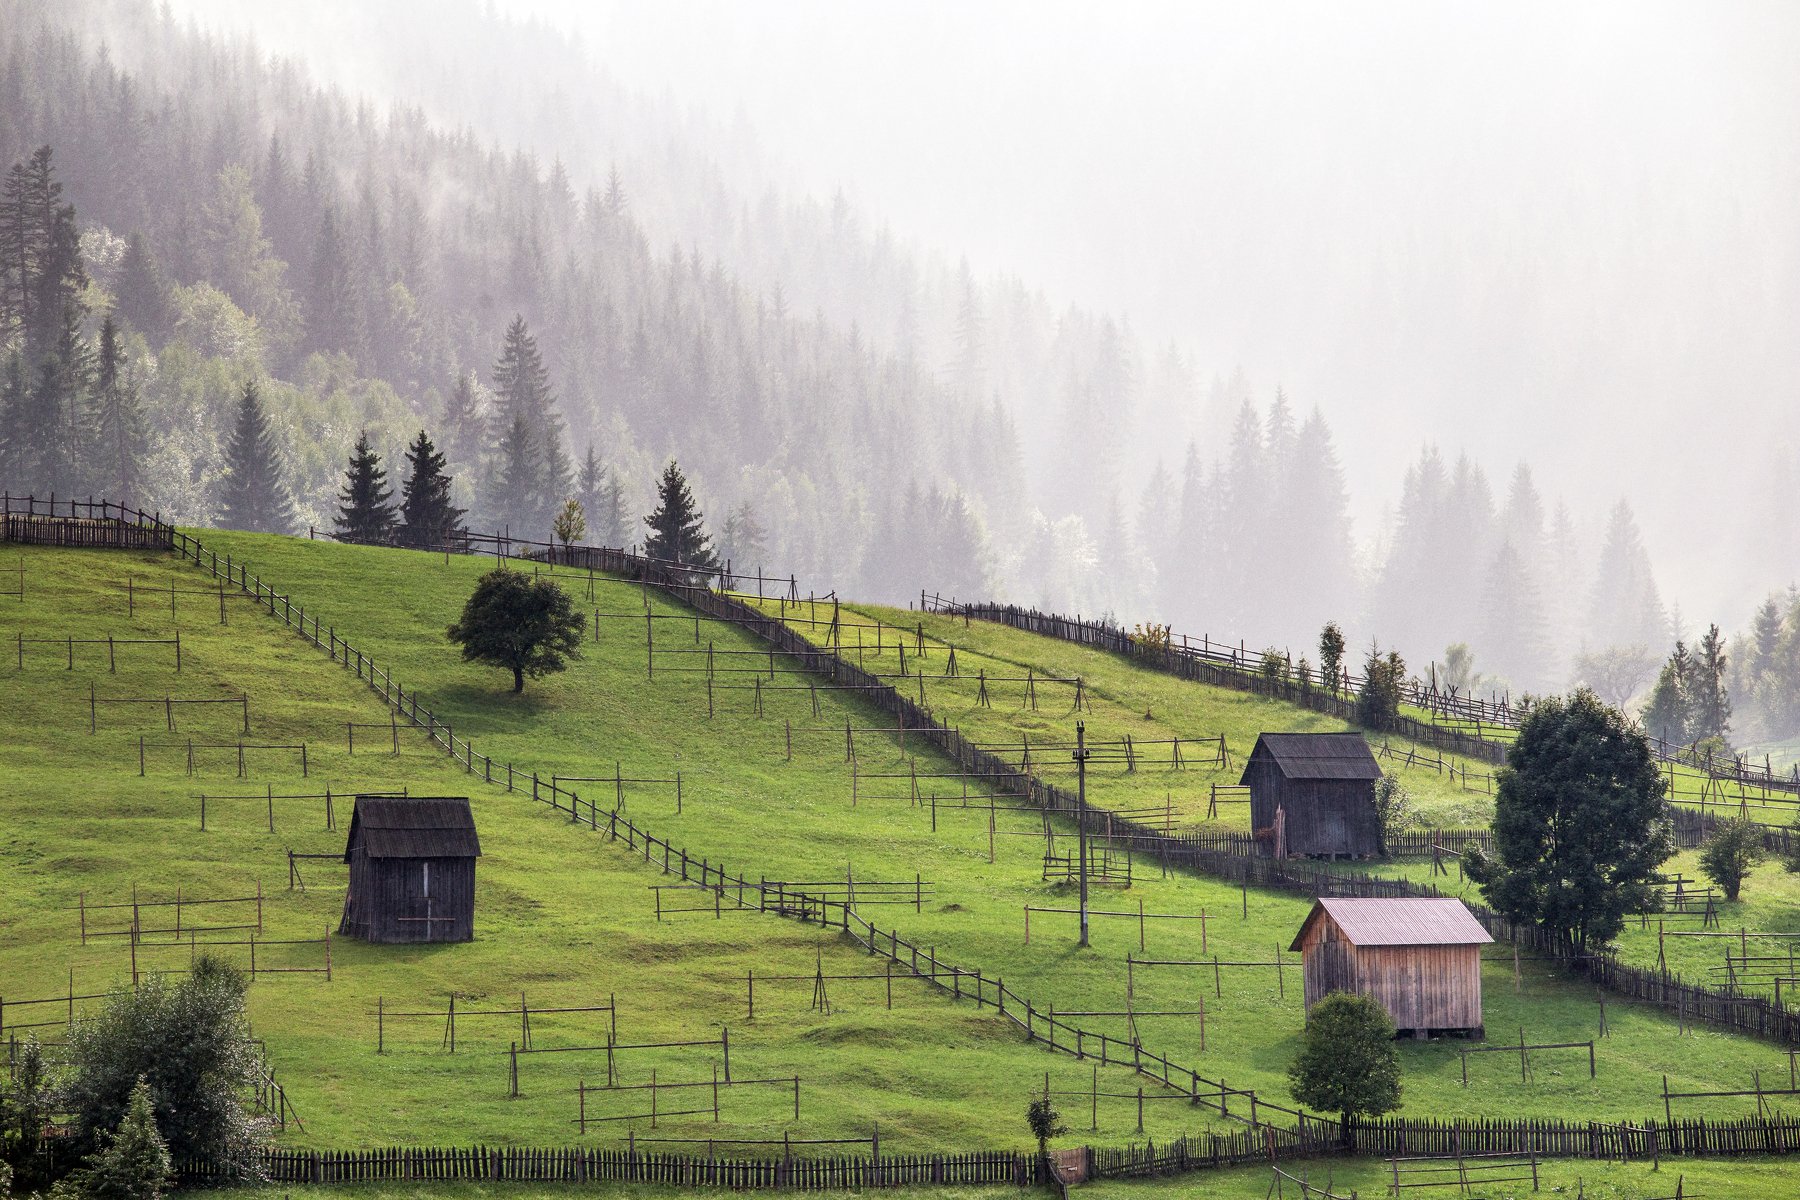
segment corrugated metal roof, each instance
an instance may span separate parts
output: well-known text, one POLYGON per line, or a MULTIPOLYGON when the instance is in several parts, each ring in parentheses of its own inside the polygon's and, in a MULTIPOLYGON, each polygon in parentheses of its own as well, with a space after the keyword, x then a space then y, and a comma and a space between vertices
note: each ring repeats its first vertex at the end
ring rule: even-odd
MULTIPOLYGON (((1262 754, 1274 761, 1283 775, 1290 779, 1335 780, 1377 780, 1383 774, 1361 733, 1279 733, 1263 732, 1251 754, 1252 762, 1262 754)), ((1241 782, 1249 781, 1249 762, 1241 782)))
POLYGON ((481 853, 468 798, 464 797, 411 797, 357 796, 346 848, 346 861, 360 831, 369 858, 448 858, 479 857, 481 853))
POLYGON ((1458 898, 1324 898, 1317 901, 1289 949, 1298 950, 1311 925, 1323 915, 1337 925, 1347 941, 1356 946, 1405 946, 1486 944, 1495 940, 1458 898))

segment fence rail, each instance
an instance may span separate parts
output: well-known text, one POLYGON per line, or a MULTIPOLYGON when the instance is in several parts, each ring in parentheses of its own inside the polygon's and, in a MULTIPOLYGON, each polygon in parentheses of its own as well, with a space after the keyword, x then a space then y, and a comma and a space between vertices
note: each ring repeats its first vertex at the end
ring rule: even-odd
MULTIPOLYGON (((716 1153, 734 1144, 723 1138, 705 1154, 640 1150, 633 1139, 626 1148, 560 1147, 402 1147, 340 1151, 264 1148, 258 1154, 257 1169, 270 1183, 335 1184, 378 1182, 630 1182, 768 1190, 840 1190, 928 1185, 985 1184, 1027 1186, 1049 1182, 1044 1166, 1033 1152, 1005 1150, 899 1155, 884 1153, 841 1155, 716 1153)), ((1083 1147, 1089 1178, 1125 1178, 1174 1174, 1253 1163, 1350 1154, 1372 1158, 1508 1156, 1603 1160, 1658 1160, 1664 1157, 1725 1157, 1800 1153, 1800 1118, 1772 1115, 1738 1120, 1692 1119, 1627 1122, 1462 1119, 1442 1121, 1389 1118, 1351 1123, 1347 1144, 1337 1124, 1318 1122, 1296 1130, 1263 1123, 1225 1134, 1203 1133, 1125 1147, 1083 1147)), ((225 1173, 207 1162, 181 1165, 185 1182, 221 1179, 225 1173)))
MULTIPOLYGON (((1354 696, 1362 681, 1346 673, 1337 682, 1304 680, 1266 676, 1260 669, 1263 653, 1202 638, 1198 643, 1186 635, 1171 635, 1166 646, 1147 643, 1120 627, 996 603, 964 603, 921 593, 923 611, 993 622, 1052 638, 1123 655, 1143 665, 1189 679, 1284 700, 1353 722, 1357 720, 1354 696)), ((1486 701, 1460 695, 1414 680, 1406 688, 1403 701, 1431 714, 1430 722, 1402 715, 1391 730, 1412 740, 1494 764, 1503 763, 1507 739, 1517 728, 1525 711, 1504 699, 1486 701)), ((1657 760, 1702 770, 1712 779, 1735 782, 1742 787, 1800 795, 1800 763, 1787 776, 1740 758, 1722 764, 1712 752, 1652 735, 1649 740, 1657 760)))

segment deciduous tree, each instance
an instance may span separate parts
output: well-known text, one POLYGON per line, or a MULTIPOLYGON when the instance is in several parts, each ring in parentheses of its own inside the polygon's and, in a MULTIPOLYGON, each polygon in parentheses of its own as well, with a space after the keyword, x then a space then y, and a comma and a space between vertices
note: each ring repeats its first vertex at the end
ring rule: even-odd
POLYGON ((1646 910, 1654 902, 1652 880, 1674 849, 1662 778, 1643 732, 1590 691, 1581 688, 1568 698, 1552 697, 1537 701, 1523 721, 1498 776, 1492 859, 1473 846, 1465 853, 1465 866, 1493 907, 1515 920, 1534 923, 1576 945, 1607 944, 1622 928, 1624 913, 1646 910))
POLYGON ((1380 1115, 1400 1107, 1402 1090, 1398 1059, 1393 1042, 1395 1027, 1383 1007, 1371 997, 1338 991, 1326 994, 1309 1011, 1300 1051, 1288 1070, 1291 1094, 1299 1103, 1322 1112, 1339 1112, 1343 1142, 1349 1145, 1351 1121, 1359 1117, 1380 1115))
POLYGON ((512 672, 514 693, 522 692, 526 676, 536 678, 565 669, 569 660, 580 657, 583 623, 567 593, 551 580, 535 579, 504 567, 483 575, 463 608, 460 620, 448 628, 447 637, 461 645, 463 660, 501 667, 512 672))

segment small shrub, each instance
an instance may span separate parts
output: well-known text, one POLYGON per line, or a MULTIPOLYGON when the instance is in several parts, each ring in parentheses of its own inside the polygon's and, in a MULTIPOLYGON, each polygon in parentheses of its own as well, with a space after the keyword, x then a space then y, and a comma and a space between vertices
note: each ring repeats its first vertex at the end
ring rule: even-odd
POLYGON ((1420 826, 1421 822, 1410 792, 1396 776, 1384 775, 1374 786, 1379 854, 1385 857, 1391 840, 1420 826))
POLYGON ((1034 1098, 1028 1105, 1026 1119, 1029 1127, 1038 1144, 1040 1158, 1047 1158, 1049 1140, 1068 1132, 1062 1123, 1060 1114, 1054 1107, 1048 1092, 1043 1097, 1034 1098))
POLYGON ((130 1092, 126 1110, 117 1128, 105 1137, 105 1143, 70 1180, 83 1200, 160 1200, 173 1180, 173 1169, 168 1147, 157 1127, 152 1108, 149 1085, 141 1076, 130 1092))
POLYGON ((1288 659, 1283 651, 1270 647, 1262 652, 1259 667, 1259 672, 1263 678, 1272 681, 1284 681, 1288 674, 1288 659))
POLYGON ((1746 818, 1733 818, 1721 822, 1705 843, 1700 853, 1700 865, 1708 877, 1723 890, 1727 900, 1737 901, 1744 881, 1753 868, 1765 858, 1761 827, 1746 818))
POLYGON ((1167 651, 1172 647, 1172 628, 1169 624, 1138 623, 1130 637, 1135 644, 1148 650, 1167 651))

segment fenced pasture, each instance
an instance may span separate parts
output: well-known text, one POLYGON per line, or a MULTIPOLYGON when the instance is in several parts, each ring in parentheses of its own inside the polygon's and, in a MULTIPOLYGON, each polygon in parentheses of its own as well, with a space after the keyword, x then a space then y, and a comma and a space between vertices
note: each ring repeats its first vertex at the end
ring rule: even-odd
MULTIPOLYGON (((714 729, 720 732, 748 727, 749 722, 760 720, 752 714, 733 714, 729 708, 716 705, 714 715, 709 718, 700 718, 700 714, 705 711, 705 696, 703 688, 693 687, 690 676, 688 679, 674 678, 658 681, 659 690, 665 683, 673 694, 678 696, 684 693, 687 698, 686 711, 703 722, 710 721, 714 729), (730 722, 722 727, 719 722, 730 722)), ((502 732, 497 739, 489 739, 486 744, 488 748, 485 754, 479 754, 471 748, 465 747, 462 740, 452 734, 449 739, 456 748, 458 758, 464 765, 465 770, 472 770, 485 779, 490 776, 503 777, 505 773, 504 762, 506 735, 502 732)), ((776 795, 786 790, 777 787, 772 789, 762 807, 765 812, 771 807, 778 807, 792 819, 804 812, 811 827, 817 828, 820 836, 829 838, 834 836, 832 821, 820 821, 815 813, 816 805, 807 805, 802 808, 793 808, 777 799, 776 795)), ((700 752, 701 739, 684 740, 672 737, 653 749, 654 758, 649 754, 645 754, 645 761, 650 764, 666 762, 672 751, 681 755, 684 762, 692 762, 700 752)), ((767 736, 767 740, 774 743, 779 752, 778 763, 783 766, 800 762, 799 746, 795 745, 791 752, 795 757, 791 760, 786 731, 787 723, 799 723, 777 711, 759 719, 773 725, 782 723, 778 733, 767 736)), ((600 832, 611 834, 612 828, 622 829, 621 837, 637 847, 642 852, 653 855, 657 862, 662 858, 662 851, 655 846, 649 846, 637 841, 631 831, 623 829, 623 822, 602 821, 600 832)), ((729 809, 736 806, 728 806, 722 811, 709 811, 703 824, 715 828, 723 828, 732 825, 737 816, 729 809)), ((718 636, 711 638, 716 652, 722 646, 747 649, 754 648, 753 644, 740 641, 734 642, 730 640, 730 630, 714 623, 718 636)), ((407 658, 416 654, 416 648, 406 645, 401 638, 392 643, 391 653, 395 656, 395 662, 404 664, 407 658)), ((643 657, 644 644, 641 640, 636 646, 639 656, 634 667, 630 665, 628 657, 622 657, 617 669, 623 672, 627 670, 644 671, 643 657)), ((747 755, 742 755, 744 770, 755 770, 762 765, 747 755)), ((928 911, 921 916, 925 926, 935 924, 933 918, 940 915, 928 911)), ((616 649, 630 649, 611 646, 616 639, 602 639, 601 653, 606 653, 609 647, 616 649)), ((1583 1021, 1591 1021, 1592 1004, 1583 1004, 1583 1021)), ((430 721, 441 723, 446 719, 442 713, 434 712, 430 716, 430 721)), ((1254 961, 1259 957, 1253 952, 1240 956, 1239 961, 1254 961)), ((864 718, 847 722, 855 725, 877 725, 864 718)), ((1105 1007, 1109 1001, 1097 999, 1091 1006, 1097 1009, 1105 1007)), ((837 754, 840 761, 844 756, 844 745, 839 740, 837 754)), ((541 789, 536 793, 542 798, 548 800, 554 799, 556 794, 552 792, 546 797, 541 789)), ((555 688, 561 684, 562 679, 545 684, 546 688, 555 688)), ((907 733, 910 741, 920 740, 920 734, 907 733)), ((875 870, 859 861, 858 870, 875 870)), ((1247 897, 1233 897, 1245 902, 1244 906, 1247 910, 1251 907, 1247 902, 1247 897)), ((782 852, 781 847, 771 848, 774 855, 779 856, 782 852)), ((686 638, 691 641, 695 635, 690 627, 686 638)), ((572 768, 565 768, 559 764, 558 771, 566 769, 572 774, 577 772, 572 768)), ((835 703, 824 698, 825 693, 821 693, 821 703, 835 703)), ((1275 981, 1270 979, 1269 984, 1272 993, 1275 989, 1275 981)), ((858 754, 867 754, 859 744, 858 754)), ((569 802, 565 796, 560 802, 566 806, 569 802)), ((1229 907, 1228 902, 1217 906, 1222 909, 1229 907)), ((640 678, 649 683, 646 672, 640 678)), ((377 685, 386 690, 385 682, 377 685)), ((453 714, 451 720, 461 723, 453 714)), ((385 656, 385 652, 378 652, 378 657, 385 656)), ((700 769, 695 767, 696 775, 700 774, 700 769)), ((823 762, 810 765, 823 766, 823 762)), ((920 731, 928 736, 930 731, 920 731)), ((820 720, 819 725, 829 724, 820 720)), ((1029 973, 1030 967, 1026 965, 1025 970, 1029 973)), ((828 755, 821 754, 820 759, 828 755)), ((898 736, 892 739, 897 742, 898 736)), ((1265 948, 1263 955, 1268 953, 1265 948)))
MULTIPOLYGON (((1064 1013, 1116 1011, 1123 1006, 1118 987, 1119 956, 1097 954, 1073 960, 1066 954, 1025 953, 1016 943, 1018 932, 996 916, 1044 893, 1037 845, 1003 843, 991 868, 979 852, 932 837, 916 807, 878 814, 872 804, 851 810, 844 803, 847 764, 817 755, 790 755, 768 728, 800 714, 775 707, 790 700, 808 701, 802 693, 777 694, 766 717, 732 713, 722 704, 710 720, 704 716, 705 689, 673 675, 647 688, 641 645, 619 645, 618 651, 638 651, 631 663, 606 661, 615 639, 603 638, 595 655, 563 677, 534 684, 527 697, 534 719, 519 721, 475 671, 444 661, 451 648, 401 632, 390 645, 359 630, 350 642, 329 624, 319 637, 320 619, 309 611, 298 617, 343 671, 353 670, 388 700, 408 705, 408 716, 423 709, 426 735, 455 749, 462 774, 496 779, 496 788, 478 802, 478 821, 483 811, 497 812, 507 857, 547 868, 533 879, 515 866, 504 880, 499 923, 489 934, 477 913, 478 942, 469 948, 500 972, 532 969, 519 962, 521 945, 500 945, 505 938, 539 947, 555 962, 557 950, 543 943, 542 925, 592 928, 594 911, 602 911, 607 882, 562 860, 577 856, 578 838, 622 842, 624 851, 675 872, 763 896, 762 877, 819 881, 831 876, 818 870, 821 863, 851 862, 858 878, 895 881, 915 874, 919 861, 942 862, 943 870, 931 870, 937 896, 911 913, 899 908, 871 910, 881 928, 842 906, 820 901, 804 923, 776 923, 770 931, 767 918, 744 918, 762 923, 754 949, 745 945, 740 922, 684 921, 656 930, 648 912, 639 926, 623 916, 616 922, 636 932, 606 959, 632 971, 659 969, 663 953, 644 955, 665 937, 701 939, 709 962, 768 955, 767 943, 787 936, 809 958, 843 954, 842 939, 848 934, 864 956, 903 957, 929 982, 910 984, 915 996, 921 987, 963 998, 961 1021, 972 1035, 995 1027, 992 1018, 975 1018, 976 1009, 1002 1015, 1031 1040, 1023 1045, 1003 1036, 996 1043, 1034 1058, 1041 1070, 1045 1058, 1032 1045, 1053 1046, 1060 1058, 1090 1070, 1092 1057, 1101 1057, 1104 1072, 1151 1067, 1188 1093, 1187 1103, 1147 1103, 1147 1136, 1159 1137, 1157 1108, 1182 1110, 1173 1126, 1191 1129, 1213 1106, 1230 1109, 1229 1121, 1287 1119, 1279 1106, 1279 1072, 1257 1065, 1285 1061, 1281 1046, 1294 1036, 1274 978, 1233 990, 1209 1017, 1220 1027, 1218 1062, 1195 1061, 1190 1075, 1179 1072, 1182 1059, 1194 1060, 1190 1048, 1162 1046, 1148 1028, 1138 1040, 1085 1028, 1086 1018, 1051 1017, 1051 1004, 1064 1013), (551 776, 604 775, 611 764, 622 762, 633 777, 661 777, 677 756, 705 787, 706 802, 678 815, 644 815, 642 826, 609 815, 597 821, 592 807, 576 808, 568 787, 543 781, 551 776), (418 673, 444 701, 430 709, 395 676, 414 677, 409 661, 417 659, 418 673), (540 820, 532 820, 521 799, 527 791, 565 808, 560 816, 544 808, 540 820), (754 836, 772 822, 807 835, 775 842, 754 836), (608 707, 621 693, 642 716, 641 721, 620 722, 622 707, 608 707), (766 722, 760 742, 746 736, 756 721, 766 722), (510 798, 498 791, 509 773, 516 784, 510 798), (678 836, 690 849, 671 854, 670 836, 678 836), (743 866, 754 855, 757 880, 752 884, 743 866), (517 762, 530 761, 535 769, 528 784, 517 762), (481 741, 485 754, 468 746, 470 731, 481 741), (578 833, 568 828, 573 813, 582 813, 578 833), (825 794, 818 784, 835 779, 837 790, 825 794), (731 860, 733 870, 717 866, 719 858, 731 860), (520 898, 529 897, 535 907, 521 906, 520 898), (670 834, 648 834, 666 825, 670 834), (820 941, 826 923, 835 929, 820 941), (568 891, 556 896, 556 881, 568 891)), ((1151 873, 1139 886, 1151 911, 1173 911, 1185 905, 1228 914, 1239 904, 1237 921, 1224 920, 1210 935, 1225 941, 1215 952, 1246 963, 1268 958, 1271 929, 1292 930, 1304 901, 1181 875, 1164 880, 1151 873)), ((1612 1016, 1613 1035, 1634 1065, 1615 1095, 1587 1095, 1576 1085, 1535 1086, 1514 1098, 1517 1107, 1547 1112, 1583 1104, 1598 1112, 1628 1107, 1634 1083, 1642 1083, 1642 1062, 1671 1061, 1680 1074, 1710 1074, 1673 1050, 1657 1055, 1669 1022, 1623 1004, 1612 1016)), ((883 1058, 867 1046, 837 1041, 828 1054, 774 1026, 824 1028, 845 1018, 843 1013, 819 1014, 811 1009, 758 1015, 758 1035, 788 1039, 767 1049, 785 1056, 746 1074, 752 1077, 803 1076, 810 1100, 813 1078, 822 1079, 823 1112, 831 1109, 834 1072, 844 1079, 845 1063, 832 1060, 845 1053, 859 1054, 861 1070, 879 1070, 883 1058)), ((1558 1040, 1557 1023, 1592 1023, 1591 998, 1574 1007, 1579 990, 1547 971, 1515 1002, 1496 995, 1495 1005, 1534 1009, 1531 1029, 1558 1040)), ((903 1031, 914 1008, 931 1010, 905 1033, 882 1039, 881 1055, 904 1054, 907 1070, 931 1070, 929 1046, 940 1045, 946 1010, 939 1002, 911 1002, 892 1010, 903 1031)), ((1433 1046, 1402 1048, 1424 1103, 1455 1105, 1444 1075, 1456 1066, 1433 1046)), ((870 1103, 893 1104, 900 1111, 880 1117, 884 1138, 892 1128, 902 1140, 926 1118, 905 1103, 867 1098, 867 1088, 844 1089, 840 1083, 835 1097, 841 1107, 852 1097, 865 1113, 870 1103)), ((436 595, 441 606, 459 603, 475 564, 456 562, 441 569, 451 586, 431 587, 437 576, 413 583, 408 606, 421 607, 421 592, 436 595)), ((1131 1006, 1138 1011, 1173 1010, 1192 1003, 1193 981, 1176 979, 1160 997, 1155 982, 1143 982, 1131 1006)), ((357 557, 358 584, 372 594, 395 595, 401 591, 374 569, 384 557, 432 562, 424 556, 372 552, 357 557)), ((927 1086, 944 1088, 945 1101, 932 1107, 938 1112, 953 1112, 961 1105, 972 1129, 989 1120, 978 1100, 949 1080, 932 1079, 927 1086)), ((817 702, 837 719, 862 727, 879 727, 871 712, 848 695, 820 694, 817 702)), ((340 968, 345 988, 358 988, 358 970, 383 970, 373 948, 357 947, 340 968)), ((428 608, 421 614, 383 612, 377 604, 354 609, 413 629, 441 624, 439 613, 428 608)), ((855 749, 859 761, 873 763, 884 753, 899 765, 898 736, 871 735, 855 749)), ((281 618, 291 611, 292 602, 251 579, 266 610, 281 618)), ((901 724, 913 755, 938 742, 934 732, 901 724)), ((720 644, 746 645, 741 631, 713 621, 720 644)), ((1734 1040, 1723 1042, 1724 1058, 1750 1057, 1755 1049, 1734 1040)), ((692 959, 666 976, 692 988, 692 959)), ((395 1096, 425 1095, 413 1081, 398 1080, 395 1096)), ((1005 1073, 983 1079, 985 1095, 1004 1085, 1005 1073)), ((308 1118, 308 1137, 316 1137, 314 1108, 299 1095, 308 1118)), ((468 1105, 468 1120, 485 1120, 482 1100, 468 1105)), ((954 761, 927 750, 939 770, 953 769, 954 761)), ((491 848, 483 870, 506 871, 491 848)), ((742 1001, 739 978, 730 984, 732 1009, 742 1001)), ((965 1056, 956 1065, 960 1073, 979 1069, 965 1056)), ((751 1131, 728 1128, 719 1137, 752 1136, 751 1131)), ((1022 1080, 1012 1085, 1017 1094, 1026 1095, 1033 1085, 1022 1080)), ((1129 1091, 1136 1087, 1102 1083, 1102 1091, 1129 1091)), ((376 1123, 404 1118, 365 1112, 376 1123)), ((518 1100, 520 1121, 534 1099, 518 1100)), ((588 854, 615 857, 599 844, 588 854)), ((292 547, 269 542, 273 552, 285 553, 292 547)), ((296 1076, 287 1076, 289 1089, 303 1087, 296 1076)), ((493 822, 483 825, 485 850, 493 822)), ((776 968, 773 973, 802 974, 800 970, 776 968)), ((1505 991, 1490 979, 1490 993, 1505 991)), ((649 881, 635 871, 637 887, 649 881)), ((980 1054, 990 1048, 977 1036, 980 1054)), ((561 1119, 568 1120, 566 1095, 561 1119)), ((862 1014, 875 1006, 854 1006, 862 1014)), ((248 575, 239 563, 237 578, 248 575)), ((855 973, 846 962, 841 973, 855 973)))
MULTIPOLYGON (((1100 623, 994 604, 965 604, 922 593, 919 610, 973 630, 984 624, 996 624, 1125 658, 1148 669, 1180 678, 1269 697, 1353 722, 1360 678, 1346 673, 1337 682, 1303 681, 1293 674, 1271 677, 1262 668, 1262 650, 1178 634, 1167 648, 1140 643, 1124 630, 1100 623)), ((1732 759, 1653 735, 1651 747, 1669 775, 1670 799, 1708 815, 1741 815, 1767 825, 1770 849, 1785 853, 1800 800, 1800 762, 1785 772, 1775 769, 1767 757, 1759 763, 1747 757, 1732 759)), ((1408 683, 1397 733, 1417 745, 1455 754, 1460 759, 1499 764, 1522 714, 1505 695, 1482 698, 1456 695, 1429 678, 1408 683)), ((1491 791, 1492 780, 1463 761, 1455 773, 1491 791)))
MULTIPOLYGON (((141 898, 183 901, 179 941, 141 905, 138 973, 183 970, 204 942, 256 974, 250 1009, 303 1126, 285 1135, 304 1144, 341 1145, 372 1138, 479 1136, 518 1142, 545 1128, 573 1131, 580 1054, 528 1055, 520 1098, 505 1095, 513 1031, 504 1039, 477 1036, 480 1020, 458 1014, 458 1054, 428 1045, 426 1051, 373 1055, 372 1015, 382 1000, 428 990, 446 953, 419 958, 331 936, 331 981, 324 978, 324 941, 341 908, 346 794, 391 791, 473 794, 485 855, 478 869, 477 942, 449 951, 481 1007, 527 992, 535 1051, 597 1043, 544 1013, 562 978, 589 978, 598 964, 621 995, 644 998, 616 1045, 678 1041, 731 1029, 732 1074, 747 1078, 802 1077, 802 1122, 770 1128, 762 1115, 723 1105, 722 1122, 659 1118, 659 1128, 741 1138, 863 1133, 870 1113, 895 1149, 966 1146, 970 1129, 999 1128, 988 1089, 1028 1090, 1043 1072, 1044 1053, 909 974, 895 971, 892 1008, 869 987, 833 979, 830 1013, 809 1008, 804 984, 770 993, 738 1045, 746 973, 789 974, 867 972, 865 961, 810 925, 762 917, 760 930, 696 922, 656 925, 644 889, 663 874, 568 833, 566 817, 528 803, 530 773, 515 772, 515 792, 479 786, 430 745, 450 735, 441 724, 412 728, 394 757, 390 714, 366 690, 371 667, 323 624, 319 638, 337 663, 235 609, 229 625, 183 630, 183 674, 174 676, 172 657, 117 655, 117 673, 78 645, 73 681, 44 690, 29 654, 26 672, 2 683, 7 704, 32 720, 8 748, 10 785, 0 815, 23 843, 51 849, 55 871, 3 849, 9 884, 0 906, 10 932, 0 957, 0 1042, 29 1022, 50 1041, 112 986, 131 986, 131 938, 79 939, 83 889, 94 903, 118 903, 137 882, 141 898), (309 767, 247 749, 245 778, 237 779, 235 739, 214 780, 198 747, 195 778, 186 775, 186 718, 175 712, 180 738, 148 737, 141 777, 136 740, 109 735, 104 707, 88 750, 88 684, 98 677, 97 695, 249 695, 255 744, 307 744, 309 767), (250 895, 263 884, 264 930, 200 932, 189 908, 189 899, 250 895), (861 1082, 898 1053, 919 1085, 914 1095, 871 1096, 861 1082), (359 729, 353 759, 343 727, 346 715, 378 730, 375 754, 359 729), (78 760, 58 752, 78 735, 84 752, 78 760), (956 1055, 937 1054, 947 1031, 954 1031, 956 1055)), ((34 627, 119 617, 105 583, 120 572, 114 556, 31 550, 35 581, 19 614, 34 627)), ((623 758, 624 809, 644 820, 675 815, 674 774, 623 758)), ((570 763, 565 775, 605 777, 593 785, 542 775, 539 793, 588 791, 606 829, 621 759, 570 763)), ((934 903, 932 880, 907 872, 905 911, 934 903)), ((627 1083, 637 1072, 647 1050, 620 1053, 627 1083)), ((831 876, 794 870, 789 879, 823 885, 831 876)), ((682 767, 685 821, 697 805, 682 767)), ((1110 1066, 1108 1086, 1123 1087, 1129 1069, 1110 1066)), ((145 633, 167 614, 140 608, 145 633)), ((862 867, 832 885, 866 886, 862 867)), ((1172 1136, 1176 1122, 1155 1118, 1151 1133, 1172 1136)), ((624 1141, 624 1127, 591 1137, 624 1141)), ((900 882, 871 870, 867 883, 900 882)), ((879 760, 872 734, 863 760, 879 760)), ((159 568, 137 563, 140 580, 159 568)))

